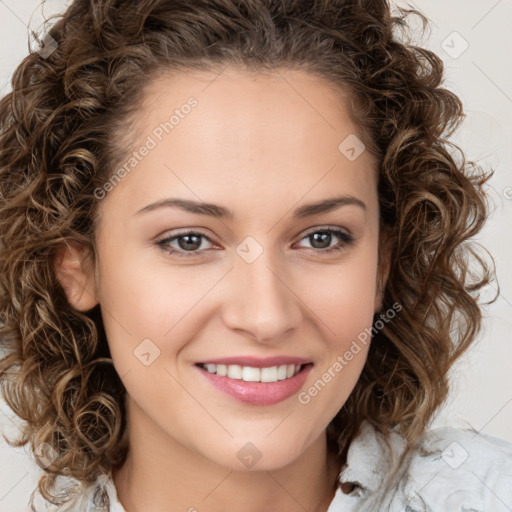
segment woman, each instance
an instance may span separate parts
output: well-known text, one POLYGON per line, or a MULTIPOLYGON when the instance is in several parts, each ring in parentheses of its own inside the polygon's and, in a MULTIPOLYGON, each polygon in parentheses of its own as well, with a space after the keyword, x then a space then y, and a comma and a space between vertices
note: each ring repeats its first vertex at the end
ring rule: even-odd
POLYGON ((32 510, 45 510, 50 501, 57 510, 164 511, 277 510, 281 512, 367 510, 495 510, 511 504, 512 445, 479 433, 453 430, 427 431, 428 424, 448 393, 447 371, 480 331, 481 311, 475 293, 491 279, 489 265, 474 252, 470 239, 480 231, 487 215, 484 185, 489 176, 468 162, 456 163, 446 139, 464 115, 458 97, 441 87, 442 61, 431 52, 398 42, 392 31, 405 24, 407 12, 393 18, 386 1, 174 1, 128 2, 75 0, 50 31, 44 49, 25 58, 15 73, 12 92, 0 102, 1 136, 1 338, 7 354, 0 364, 3 391, 8 404, 28 424, 19 445, 30 442, 45 473, 31 499, 32 510), (482 269, 477 279, 466 272, 476 261, 482 269))

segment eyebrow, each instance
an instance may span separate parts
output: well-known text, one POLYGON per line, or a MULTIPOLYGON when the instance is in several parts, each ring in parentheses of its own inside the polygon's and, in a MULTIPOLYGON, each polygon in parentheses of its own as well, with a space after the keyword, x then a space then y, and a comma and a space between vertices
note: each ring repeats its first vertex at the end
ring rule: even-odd
MULTIPOLYGON (((209 216, 216 218, 233 220, 235 216, 234 212, 222 206, 215 204, 177 198, 166 198, 150 204, 137 211, 136 215, 149 212, 158 209, 166 207, 177 207, 191 213, 209 216)), ((366 212, 367 208, 366 204, 358 198, 348 195, 343 195, 304 205, 296 209, 293 214, 293 217, 298 219, 329 212, 337 209, 342 206, 351 205, 360 207, 366 212)))

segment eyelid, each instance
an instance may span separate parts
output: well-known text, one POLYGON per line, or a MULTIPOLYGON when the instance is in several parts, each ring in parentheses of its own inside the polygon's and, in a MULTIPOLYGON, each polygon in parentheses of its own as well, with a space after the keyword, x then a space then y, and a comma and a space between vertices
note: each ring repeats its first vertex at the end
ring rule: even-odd
MULTIPOLYGON (((332 234, 340 240, 336 245, 322 249, 307 247, 302 248, 307 252, 317 254, 322 256, 336 253, 348 248, 348 246, 353 245, 356 240, 356 238, 350 230, 344 227, 331 225, 322 225, 313 227, 302 233, 296 243, 300 242, 315 233, 326 232, 332 234)), ((169 248, 169 244, 182 236, 189 235, 198 235, 215 245, 219 245, 208 235, 200 228, 184 228, 174 233, 165 235, 155 242, 155 245, 165 250, 170 255, 174 254, 179 257, 191 257, 203 255, 209 249, 199 249, 192 251, 186 251, 181 249, 169 248)))
MULTIPOLYGON (((184 235, 191 234, 199 234, 203 236, 212 243, 216 243, 213 238, 209 235, 202 231, 203 228, 184 228, 176 232, 168 232, 160 237, 157 238, 156 243, 159 243, 174 238, 184 235)), ((308 236, 314 233, 324 231, 331 230, 342 231, 346 233, 349 237, 355 238, 351 231, 344 227, 332 225, 322 225, 313 227, 306 231, 301 235, 296 236, 300 236, 299 241, 308 236)))
POLYGON ((300 237, 299 242, 303 241, 315 233, 319 233, 325 232, 335 236, 340 240, 336 245, 324 249, 304 248, 314 253, 324 254, 326 255, 332 252, 340 251, 355 243, 356 242, 356 238, 352 232, 346 228, 338 226, 322 226, 320 227, 312 228, 311 230, 307 231, 300 237))
POLYGON ((323 225, 321 226, 312 228, 308 230, 301 236, 301 240, 307 236, 317 232, 327 231, 331 230, 336 231, 341 231, 345 233, 349 236, 354 237, 354 236, 351 231, 344 227, 332 225, 323 225))
MULTIPOLYGON (((173 241, 181 236, 193 234, 199 235, 213 244, 219 245, 214 240, 211 236, 207 234, 199 228, 198 229, 194 228, 188 228, 174 232, 168 233, 158 238, 155 242, 156 245, 162 244, 165 242, 173 241)), ((193 251, 189 251, 187 252, 193 253, 193 251)))

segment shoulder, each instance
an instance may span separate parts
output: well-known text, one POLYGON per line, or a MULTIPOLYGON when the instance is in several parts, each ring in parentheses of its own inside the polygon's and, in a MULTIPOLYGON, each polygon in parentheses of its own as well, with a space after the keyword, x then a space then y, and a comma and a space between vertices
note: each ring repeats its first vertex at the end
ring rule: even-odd
POLYGON ((59 492, 59 497, 63 497, 70 498, 67 502, 61 505, 53 505, 43 498, 37 489, 32 493, 29 504, 31 512, 125 512, 118 500, 116 490, 112 478, 111 472, 100 475, 93 483, 86 485, 81 484, 75 479, 60 476, 57 478, 56 487, 59 492))
POLYGON ((464 511, 487 512, 512 511, 512 443, 469 429, 441 428, 426 431, 414 449, 407 451, 405 441, 396 430, 386 437, 378 432, 368 423, 364 423, 359 434, 351 443, 347 456, 347 463, 340 473, 339 481, 343 488, 352 490, 346 494, 339 489, 329 512, 340 510, 388 510, 392 512, 464 511))

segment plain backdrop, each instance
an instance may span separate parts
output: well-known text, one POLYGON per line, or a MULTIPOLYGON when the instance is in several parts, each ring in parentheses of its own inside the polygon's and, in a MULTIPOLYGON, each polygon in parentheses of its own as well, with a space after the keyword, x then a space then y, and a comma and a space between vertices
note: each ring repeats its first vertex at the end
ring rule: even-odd
MULTIPOLYGON (((452 391, 446 405, 434 422, 434 426, 449 425, 459 427, 471 426, 480 432, 512 441, 512 337, 512 240, 512 72, 511 68, 512 42, 512 0, 419 0, 415 2, 401 2, 396 5, 410 5, 424 13, 430 20, 430 31, 423 37, 418 36, 415 42, 430 48, 444 60, 446 68, 445 86, 457 93, 463 102, 467 116, 463 126, 452 139, 463 148, 469 160, 477 160, 483 165, 497 170, 491 182, 494 211, 485 229, 477 239, 494 255, 501 292, 497 301, 485 310, 484 328, 471 351, 458 362, 451 375, 452 391)), ((0 0, 0 97, 8 92, 10 78, 15 67, 28 52, 28 26, 39 32, 43 17, 60 11, 69 3, 62 0, 47 1, 42 10, 40 0, 0 0)), ((13 449, 0 437, 0 512, 26 512, 29 493, 35 487, 40 471, 28 454, 28 447, 13 449)), ((18 429, 17 419, 0 398, 0 430, 7 435, 15 434, 18 429)))

